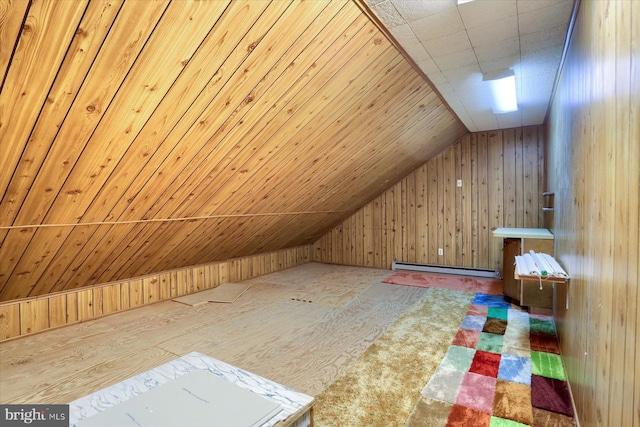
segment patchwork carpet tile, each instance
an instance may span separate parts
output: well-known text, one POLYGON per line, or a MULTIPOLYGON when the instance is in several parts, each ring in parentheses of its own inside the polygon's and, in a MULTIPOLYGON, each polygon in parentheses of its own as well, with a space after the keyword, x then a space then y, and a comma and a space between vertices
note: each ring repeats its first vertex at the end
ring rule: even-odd
POLYGON ((487 314, 487 318, 491 318, 503 320, 508 320, 508 310, 507 308, 495 307, 488 307, 487 314))
POLYGON ((531 387, 525 385, 502 380, 497 380, 495 389, 495 393, 493 405, 493 415, 498 417, 515 421, 527 425, 533 424, 533 414, 531 400, 531 387))
POLYGON ((566 382, 559 380, 536 375, 532 375, 531 381, 532 397, 532 403, 533 407, 550 411, 572 417, 574 416, 569 390, 566 382))
POLYGON ((482 316, 471 316, 467 315, 463 320, 461 328, 463 329, 472 330, 482 331, 484 324, 486 321, 486 317, 482 316))
POLYGON ((551 335, 543 333, 531 332, 530 335, 530 342, 531 350, 542 352, 552 353, 556 354, 560 354, 560 351, 557 340, 555 335, 551 335))
POLYGON ((511 427, 523 426, 540 427, 565 427, 574 426, 574 413, 557 340, 553 317, 541 315, 530 315, 526 310, 506 302, 502 296, 483 294, 476 294, 446 354, 427 385, 422 390, 420 399, 412 415, 410 426, 511 427))
POLYGON ((481 332, 478 342, 477 348, 484 351, 496 353, 501 353, 503 345, 503 336, 491 333, 481 332))
POLYGON ((446 425, 452 427, 482 427, 489 426, 491 416, 488 413, 465 406, 454 404, 449 415, 446 425))
POLYGON ((554 324, 552 320, 550 319, 539 318, 531 316, 530 319, 530 328, 531 332, 535 332, 542 333, 555 336, 556 333, 554 324))
POLYGON ((474 356, 469 372, 471 372, 489 377, 496 378, 498 377, 499 370, 501 362, 501 355, 499 354, 477 350, 474 356))
POLYGON ((448 350, 443 360, 442 365, 454 369, 465 372, 467 371, 471 365, 472 360, 475 353, 475 349, 471 349, 466 347, 451 346, 448 350))
POLYGON ((531 384, 531 359, 517 355, 505 353, 501 357, 498 375, 498 378, 504 380, 524 384, 530 386, 531 384))
POLYGON ((575 425, 574 418, 560 414, 533 407, 534 421, 533 427, 574 427, 575 425))
POLYGON ((488 307, 485 305, 470 304, 467 314, 467 315, 472 316, 478 316, 485 317, 486 319, 488 312, 488 307))
POLYGON ((466 372, 440 365, 436 370, 426 386, 422 390, 421 395, 427 398, 431 398, 440 401, 453 404, 456 400, 459 393, 460 388, 466 372))
POLYGON ((466 347, 474 349, 476 348, 480 335, 480 331, 463 329, 459 329, 454 338, 452 345, 466 347))
POLYGON ((532 369, 532 374, 562 380, 566 380, 562 361, 560 355, 550 353, 531 351, 532 369))
POLYGON ((491 413, 496 386, 496 379, 482 375, 476 374, 472 372, 467 372, 462 382, 459 395, 456 400, 456 404, 482 411, 488 414, 491 413))
POLYGON ((491 333, 499 335, 504 335, 506 330, 507 325, 507 321, 505 320, 494 318, 487 318, 487 319, 483 327, 483 332, 491 333))

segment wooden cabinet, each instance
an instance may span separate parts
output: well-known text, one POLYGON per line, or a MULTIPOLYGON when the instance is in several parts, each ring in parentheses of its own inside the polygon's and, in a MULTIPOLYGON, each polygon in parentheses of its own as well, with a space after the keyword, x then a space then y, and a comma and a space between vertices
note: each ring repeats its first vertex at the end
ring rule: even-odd
POLYGON ((503 238, 503 293, 519 305, 544 308, 553 308, 553 288, 552 283, 543 283, 539 281, 525 280, 518 280, 514 279, 515 261, 515 256, 524 254, 530 251, 547 253, 552 256, 554 255, 554 243, 553 236, 549 230, 545 229, 515 228, 498 228, 493 232, 494 237, 503 238))

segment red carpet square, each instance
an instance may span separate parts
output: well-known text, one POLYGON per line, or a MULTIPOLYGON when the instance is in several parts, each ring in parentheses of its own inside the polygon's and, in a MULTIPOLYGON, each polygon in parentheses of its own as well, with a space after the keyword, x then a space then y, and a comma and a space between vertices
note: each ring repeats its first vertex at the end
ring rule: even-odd
POLYGON ((488 377, 497 378, 501 359, 501 355, 499 354, 482 351, 478 350, 475 354, 469 371, 477 374, 486 376, 488 377))
POLYGON ((385 283, 408 286, 425 287, 433 287, 481 293, 500 296, 503 290, 503 281, 498 279, 482 278, 456 275, 421 272, 398 271, 381 281, 385 283))
POLYGON ((471 408, 455 404, 454 404, 449 415, 446 426, 449 427, 489 427, 491 418, 490 414, 471 408))
POLYGON ((488 309, 489 307, 485 305, 477 305, 471 304, 468 310, 467 315, 470 316, 478 316, 487 317, 488 309))
POLYGON ((531 426, 533 420, 533 414, 531 400, 531 387, 522 384, 501 380, 496 380, 495 395, 493 405, 493 415, 499 417, 507 419, 531 426))
POLYGON ((534 332, 530 332, 530 340, 531 350, 541 352, 551 353, 556 354, 560 354, 559 346, 557 340, 555 336, 543 333, 534 332))
POLYGON ((471 330, 463 329, 459 329, 457 333, 452 342, 452 346, 453 345, 471 348, 475 349, 477 345, 480 334, 480 331, 471 330))
POLYGON ((497 379, 469 372, 468 372, 463 379, 459 394, 456 400, 456 404, 476 409, 490 414, 492 410, 493 398, 495 388, 496 380, 497 379))
POLYGON ((567 383, 557 379, 545 377, 537 375, 532 375, 531 382, 532 405, 537 408, 543 409, 572 417, 574 415, 567 383))

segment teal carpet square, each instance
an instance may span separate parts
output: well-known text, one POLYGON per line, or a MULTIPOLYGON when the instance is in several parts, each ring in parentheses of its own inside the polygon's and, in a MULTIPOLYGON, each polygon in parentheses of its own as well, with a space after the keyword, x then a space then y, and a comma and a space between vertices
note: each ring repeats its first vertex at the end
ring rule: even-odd
POLYGON ((529 322, 530 320, 530 331, 533 332, 546 334, 551 335, 556 335, 554 324, 552 320, 546 320, 530 317, 529 322))
POLYGON ((489 307, 488 310, 487 317, 489 318, 493 318, 503 320, 508 320, 508 309, 499 307, 489 307))
POLYGON ((503 336, 489 333, 481 332, 478 342, 477 349, 482 350, 487 352, 498 353, 502 353, 503 341, 503 336))

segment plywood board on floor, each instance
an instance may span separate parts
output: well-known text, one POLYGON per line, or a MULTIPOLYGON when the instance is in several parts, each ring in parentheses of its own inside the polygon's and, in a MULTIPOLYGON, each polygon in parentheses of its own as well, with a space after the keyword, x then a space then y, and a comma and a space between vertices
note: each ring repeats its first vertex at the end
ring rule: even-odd
POLYGON ((251 286, 243 283, 223 283, 216 287, 208 290, 207 290, 172 299, 174 301, 191 306, 195 306, 211 302, 224 303, 233 303, 251 286))

